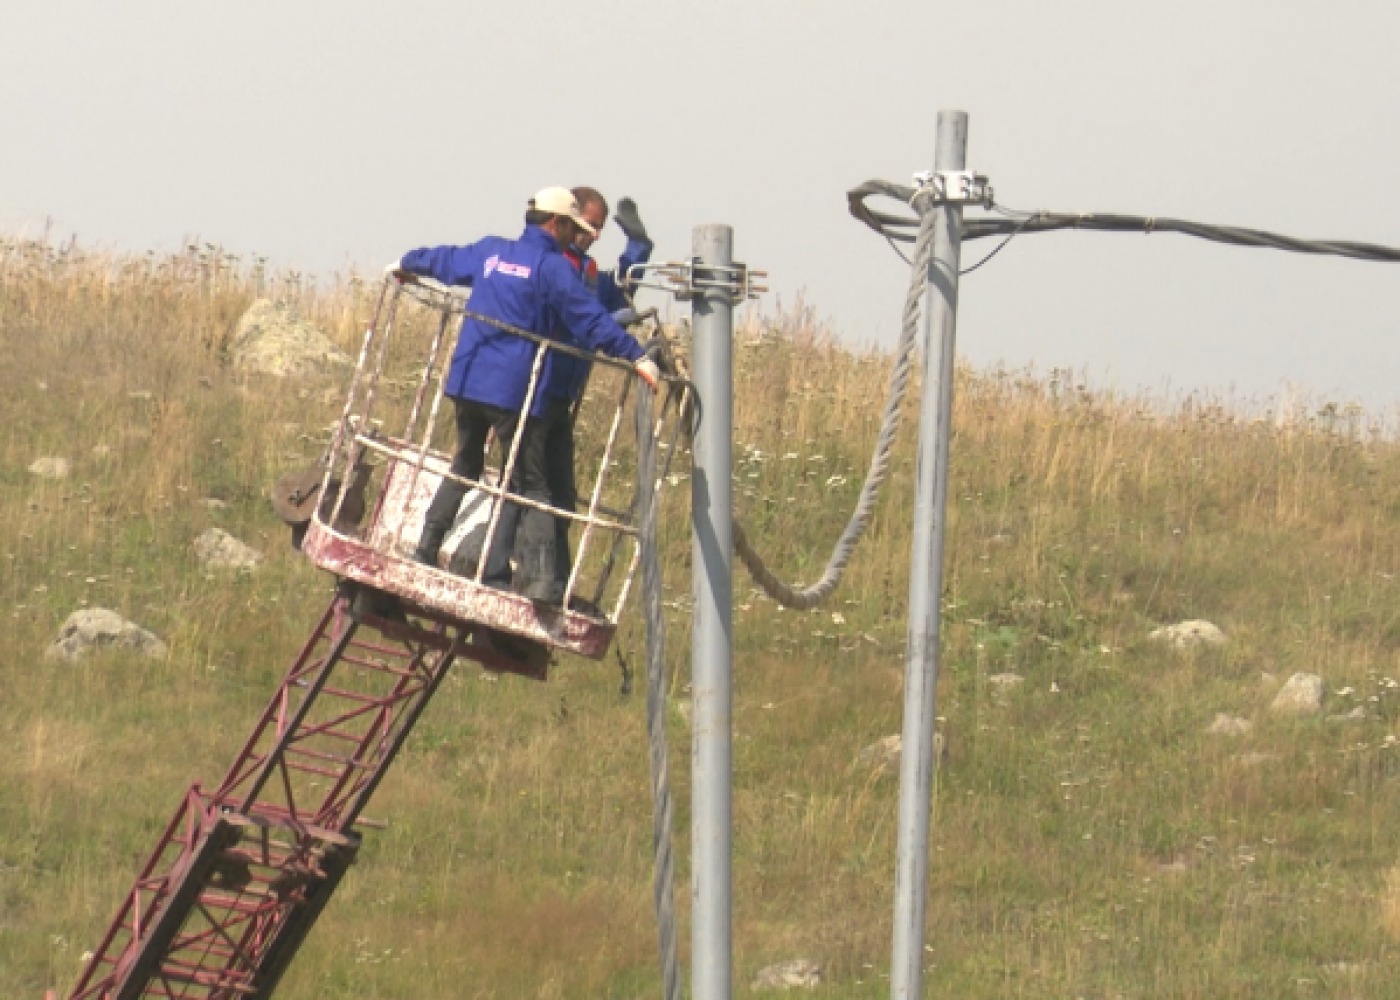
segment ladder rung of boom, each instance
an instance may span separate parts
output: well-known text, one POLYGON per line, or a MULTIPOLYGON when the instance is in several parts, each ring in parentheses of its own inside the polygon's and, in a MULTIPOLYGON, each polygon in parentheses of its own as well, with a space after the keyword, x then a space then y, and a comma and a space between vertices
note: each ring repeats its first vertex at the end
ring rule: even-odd
POLYGON ((347 596, 337 595, 285 676, 228 773, 213 794, 191 787, 70 996, 74 1000, 268 998, 356 855, 360 838, 353 825, 454 659, 466 651, 461 640, 447 635, 448 623, 426 618, 424 628, 396 623, 393 636, 374 643, 358 640, 347 596))

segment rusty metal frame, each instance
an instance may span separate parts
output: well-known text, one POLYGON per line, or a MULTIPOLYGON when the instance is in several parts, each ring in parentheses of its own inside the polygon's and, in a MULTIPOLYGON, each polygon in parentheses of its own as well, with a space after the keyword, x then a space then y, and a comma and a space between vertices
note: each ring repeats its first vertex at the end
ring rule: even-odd
MULTIPOLYGON (((471 314, 464 300, 452 290, 422 282, 407 286, 386 278, 365 334, 344 410, 333 436, 322 488, 342 484, 331 504, 317 508, 303 542, 303 552, 321 568, 458 620, 507 633, 590 658, 601 658, 607 651, 637 572, 640 552, 634 524, 638 483, 625 510, 612 509, 602 502, 632 387, 630 376, 620 386, 585 510, 567 512, 513 493, 509 488, 523 435, 515 434, 499 471, 476 480, 451 473, 449 456, 431 447, 432 432, 441 409, 446 380, 448 328, 457 317, 470 316, 534 343, 534 355, 522 413, 527 413, 539 390, 548 352, 568 353, 613 368, 627 369, 625 364, 471 314), (582 531, 560 608, 541 607, 518 594, 484 585, 484 558, 463 575, 418 563, 407 556, 417 539, 413 525, 439 483, 447 478, 492 500, 481 550, 489 552, 506 501, 582 525, 582 531), (383 434, 374 425, 374 409, 391 339, 400 325, 399 311, 406 295, 419 305, 438 312, 436 326, 402 437, 383 434), (348 527, 339 518, 357 457, 368 454, 379 458, 380 493, 366 526, 348 527), (595 575, 584 575, 585 557, 598 546, 601 535, 604 555, 595 575), (612 582, 617 598, 602 606, 612 582), (618 559, 623 546, 630 548, 630 558, 618 559)), ((670 383, 652 432, 669 465, 680 431, 689 385, 670 383)), ((661 490, 665 471, 649 488, 661 490)))
POLYGON ((268 996, 356 855, 360 839, 354 824, 455 659, 465 656, 497 670, 511 665, 468 643, 469 637, 446 618, 414 609, 414 619, 398 622, 352 613, 352 590, 342 586, 291 666, 223 781, 211 792, 195 784, 187 792, 70 995, 73 1000, 136 1000, 140 997, 203 1000, 268 996))

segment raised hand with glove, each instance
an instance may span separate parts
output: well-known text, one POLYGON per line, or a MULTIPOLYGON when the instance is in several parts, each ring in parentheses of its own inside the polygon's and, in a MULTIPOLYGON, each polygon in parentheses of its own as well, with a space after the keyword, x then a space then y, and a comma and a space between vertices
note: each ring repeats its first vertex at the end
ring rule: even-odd
POLYGON ((614 219, 627 237, 625 248, 619 257, 614 283, 627 298, 635 291, 628 277, 632 265, 649 262, 653 248, 653 244, 639 215, 635 201, 629 197, 624 197, 619 200, 614 219))
POLYGON ((650 242, 645 226, 640 218, 636 204, 632 198, 624 196, 619 200, 614 218, 627 237, 629 241, 650 242))

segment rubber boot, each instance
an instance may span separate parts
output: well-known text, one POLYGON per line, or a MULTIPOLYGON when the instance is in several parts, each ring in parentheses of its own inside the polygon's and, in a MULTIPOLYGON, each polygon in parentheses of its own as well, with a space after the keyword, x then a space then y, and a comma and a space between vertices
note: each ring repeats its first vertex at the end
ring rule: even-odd
POLYGON ((423 532, 413 557, 415 561, 439 569, 438 561, 442 544, 450 527, 434 521, 425 521, 423 532))
POLYGON ((570 545, 570 533, 571 521, 563 517, 554 517, 555 550, 555 575, 561 585, 566 587, 572 566, 572 561, 570 545))
POLYGON ((482 581, 487 586, 499 589, 510 589, 512 580, 510 561, 511 552, 516 546, 516 537, 523 508, 516 504, 507 502, 501 511, 487 556, 482 581))
POLYGON ((557 572, 557 553, 554 518, 543 511, 527 510, 522 517, 517 546, 517 567, 514 580, 515 590, 530 599, 545 604, 557 606, 563 602, 564 586, 559 580, 557 572))

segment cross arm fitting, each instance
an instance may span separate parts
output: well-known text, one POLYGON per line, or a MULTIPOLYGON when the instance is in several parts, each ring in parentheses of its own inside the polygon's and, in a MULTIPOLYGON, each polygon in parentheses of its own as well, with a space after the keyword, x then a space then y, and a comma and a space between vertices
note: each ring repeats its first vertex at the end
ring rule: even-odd
POLYGON ((672 293, 678 300, 687 301, 706 291, 716 290, 727 292, 734 305, 756 298, 769 290, 765 283, 768 272, 749 268, 746 264, 737 262, 727 265, 702 264, 698 258, 693 257, 681 262, 653 262, 634 264, 626 274, 631 283, 672 293))

